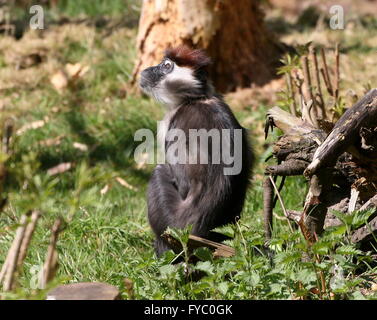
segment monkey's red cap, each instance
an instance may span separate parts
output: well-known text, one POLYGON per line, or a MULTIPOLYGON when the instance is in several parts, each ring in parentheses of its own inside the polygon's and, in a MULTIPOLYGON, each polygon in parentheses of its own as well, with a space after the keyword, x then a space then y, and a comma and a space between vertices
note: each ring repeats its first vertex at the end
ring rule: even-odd
POLYGON ((203 68, 211 64, 211 60, 202 49, 192 49, 186 45, 182 45, 174 48, 168 48, 165 52, 165 57, 173 61, 180 66, 184 66, 189 67, 195 70, 203 68))

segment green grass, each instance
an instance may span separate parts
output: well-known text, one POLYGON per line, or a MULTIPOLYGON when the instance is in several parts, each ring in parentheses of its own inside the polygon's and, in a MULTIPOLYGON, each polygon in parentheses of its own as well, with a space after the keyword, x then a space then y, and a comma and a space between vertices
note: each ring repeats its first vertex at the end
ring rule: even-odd
POLYGON ((68 0, 62 0, 58 2, 58 9, 60 14, 66 14, 70 16, 74 16, 83 15, 91 17, 95 17, 101 15, 109 15, 113 17, 119 15, 126 13, 129 15, 134 14, 139 12, 141 4, 141 0, 127 0, 129 1, 121 0, 100 0, 94 1, 78 0, 74 1, 68 0))
MULTIPOLYGON (((58 56, 61 63, 82 63, 90 65, 90 72, 73 87, 58 94, 46 77, 32 90, 9 89, 5 94, 11 99, 13 108, 4 114, 15 116, 16 130, 27 123, 48 118, 44 127, 29 130, 13 140, 14 154, 9 161, 10 173, 7 183, 8 204, 0 216, 0 266, 4 260, 13 238, 20 216, 29 210, 40 209, 43 215, 35 232, 25 264, 19 275, 19 287, 15 292, 4 294, 7 299, 32 298, 44 299, 46 290, 36 290, 37 275, 43 264, 50 237, 50 229, 56 217, 61 216, 68 222, 60 236, 57 247, 59 254, 59 269, 50 287, 63 283, 89 281, 105 281, 120 288, 123 298, 128 298, 124 284, 124 278, 133 280, 136 299, 288 299, 302 296, 319 297, 309 291, 317 286, 318 269, 324 270, 328 287, 335 293, 335 299, 360 298, 359 287, 367 287, 376 267, 370 266, 371 258, 357 250, 343 239, 348 230, 338 229, 330 231, 315 248, 309 248, 298 231, 290 232, 286 221, 276 220, 272 244, 276 252, 273 258, 267 253, 258 251, 263 243, 262 194, 262 172, 265 157, 271 151, 253 139, 258 156, 254 182, 248 193, 242 218, 237 226, 223 228, 223 232, 235 236, 230 243, 237 251, 235 258, 212 260, 204 249, 195 252, 205 260, 189 268, 202 271, 207 275, 198 282, 188 281, 182 264, 171 265, 175 255, 169 251, 161 260, 155 257, 152 245, 153 237, 146 215, 146 187, 153 165, 137 170, 132 156, 135 145, 133 134, 139 128, 156 129, 156 121, 162 117, 162 109, 150 100, 127 92, 125 99, 120 93, 131 74, 135 53, 134 38, 113 37, 106 46, 101 37, 101 30, 98 30, 92 45, 67 38, 65 50, 49 53, 58 56), (53 177, 49 177, 46 170, 63 162, 74 163, 71 170, 53 177), (333 284, 334 274, 331 270, 335 263, 345 270, 345 276, 333 284), (121 177, 138 190, 131 190, 122 186, 116 181, 115 177, 121 177), (42 142, 61 136, 60 144, 47 146, 42 142), (87 152, 74 148, 74 141, 88 146, 87 152), (314 261, 313 256, 316 252, 323 258, 321 264, 314 261), (311 257, 306 263, 301 260, 305 252, 311 257), (105 185, 111 186, 107 193, 100 194, 105 185)), ((73 15, 84 13, 92 17, 99 13, 112 15, 123 7, 126 1, 97 1, 95 6, 88 6, 89 1, 79 1, 82 5, 72 5, 73 1, 59 1, 63 13, 73 15)), ((307 189, 304 179, 289 177, 281 194, 288 209, 301 209, 307 189)), ((252 130, 259 132, 263 124, 267 106, 260 106, 253 116, 255 120, 252 130)), ((236 114, 241 121, 251 115, 250 107, 236 114)), ((282 209, 277 205, 275 212, 282 217, 282 209)), ((184 244, 185 232, 177 232, 184 244)), ((346 221, 351 228, 354 222, 346 221)), ((276 139, 276 133, 269 141, 276 139)))
MULTIPOLYGON (((56 7, 42 4, 47 18, 59 18, 63 16, 75 18, 83 17, 88 18, 98 18, 106 16, 110 16, 113 18, 127 17, 128 21, 131 21, 138 18, 142 2, 141 0, 96 0, 92 1, 80 0, 59 0, 56 7)), ((29 8, 32 5, 41 5, 40 1, 33 0, 30 5, 26 4, 19 4, 11 8, 11 14, 19 18, 26 18, 30 17, 29 8)))

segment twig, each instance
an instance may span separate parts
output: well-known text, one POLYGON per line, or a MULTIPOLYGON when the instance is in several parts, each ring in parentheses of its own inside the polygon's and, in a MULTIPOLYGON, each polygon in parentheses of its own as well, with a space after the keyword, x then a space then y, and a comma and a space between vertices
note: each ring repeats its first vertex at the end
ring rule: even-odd
POLYGON ((13 131, 14 124, 12 119, 8 118, 9 119, 5 120, 3 131, 2 142, 2 152, 5 154, 9 154, 10 152, 10 141, 13 131))
POLYGON ((269 178, 272 184, 279 199, 279 201, 281 205, 282 209, 284 213, 284 215, 287 219, 289 227, 290 228, 291 232, 294 232, 289 220, 288 215, 288 214, 285 207, 282 199, 274 181, 273 180, 272 176, 269 176, 269 178))
POLYGON ((24 236, 22 242, 20 250, 20 252, 17 263, 17 268, 21 267, 26 256, 29 245, 35 229, 37 222, 41 215, 39 211, 33 211, 31 215, 31 219, 29 223, 27 224, 24 236))
POLYGON ((324 78, 327 89, 330 95, 333 95, 333 91, 330 79, 328 66, 326 61, 326 57, 325 53, 324 48, 321 48, 321 55, 324 68, 322 69, 321 67, 321 72, 324 78))
POLYGON ((326 76, 325 72, 323 68, 320 68, 320 72, 323 78, 325 85, 326 88, 329 94, 332 95, 332 89, 331 89, 327 79, 326 76))
POLYGON ((273 226, 272 224, 273 222, 272 216, 273 210, 273 186, 270 180, 270 178, 266 178, 264 181, 263 189, 264 193, 263 195, 264 205, 264 222, 265 238, 268 242, 271 239, 273 226))
POLYGON ((303 82, 300 78, 296 72, 293 77, 294 84, 295 84, 298 91, 298 93, 301 99, 300 108, 301 106, 301 112, 302 118, 304 118, 303 115, 304 113, 302 101, 303 97, 303 91, 302 86, 303 82))
POLYGON ((316 102, 313 97, 312 88, 311 73, 310 75, 309 61, 307 56, 303 56, 301 59, 304 79, 303 85, 304 89, 303 92, 304 96, 305 104, 308 105, 310 101, 313 101, 312 106, 308 111, 312 122, 315 127, 318 128, 318 120, 317 122, 318 114, 316 104, 316 102))
POLYGON ((58 236, 62 230, 61 226, 63 221, 61 218, 56 219, 52 228, 51 233, 50 243, 47 252, 46 258, 40 277, 39 282, 39 286, 41 289, 45 289, 47 284, 53 277, 56 271, 57 267, 57 254, 56 247, 58 236))
POLYGON ((316 97, 318 98, 317 102, 320 108, 321 114, 320 116, 324 119, 326 118, 326 112, 325 107, 322 90, 320 78, 320 73, 318 65, 318 61, 316 51, 314 47, 310 47, 310 52, 312 60, 314 67, 314 76, 317 88, 317 93, 316 97))
POLYGON ((304 91, 303 89, 304 97, 306 102, 312 99, 313 99, 311 80, 310 72, 309 67, 309 61, 307 56, 302 56, 301 59, 303 74, 304 80, 303 85, 304 83, 304 91))
POLYGON ((2 268, 0 275, 0 283, 3 282, 3 290, 8 291, 12 290, 14 281, 14 274, 17 268, 17 262, 19 254, 22 241, 24 236, 27 219, 27 215, 22 215, 20 222, 20 226, 17 228, 15 237, 2 268))
POLYGON ((305 98, 301 95, 302 113, 302 119, 307 121, 310 125, 314 127, 318 127, 317 120, 315 117, 313 118, 311 114, 311 112, 313 105, 313 100, 309 100, 308 102, 305 102, 305 98))
POLYGON ((294 89, 292 77, 289 71, 286 75, 286 79, 288 91, 288 94, 290 98, 292 101, 290 104, 290 109, 291 113, 293 116, 297 116, 297 107, 295 98, 295 94, 294 89))
POLYGON ((335 67, 335 71, 334 90, 333 95, 337 101, 339 94, 339 83, 340 79, 339 68, 340 64, 339 47, 339 43, 336 44, 335 55, 335 62, 336 60, 335 67))
MULTIPOLYGON (((287 176, 282 176, 282 177, 278 190, 279 194, 280 193, 284 186, 285 181, 286 177, 287 176)), ((275 207, 278 200, 278 198, 276 195, 273 202, 273 208, 275 207)))

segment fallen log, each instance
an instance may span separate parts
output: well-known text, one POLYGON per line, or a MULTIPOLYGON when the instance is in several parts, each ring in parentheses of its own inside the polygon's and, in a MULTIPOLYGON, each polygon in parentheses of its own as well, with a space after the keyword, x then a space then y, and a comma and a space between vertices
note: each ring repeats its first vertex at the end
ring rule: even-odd
POLYGON ((354 243, 363 243, 373 239, 374 232, 375 234, 377 230, 377 195, 376 195, 370 199, 358 210, 362 211, 374 209, 375 209, 375 211, 369 218, 367 224, 361 227, 354 231, 351 237, 351 241, 354 243))
POLYGON ((358 229, 353 233, 351 237, 351 241, 354 243, 360 243, 365 242, 369 240, 374 240, 373 237, 377 230, 377 217, 373 219, 364 226, 358 229))
POLYGON ((48 292, 46 300, 120 300, 120 294, 119 290, 115 287, 111 285, 104 283, 92 282, 86 282, 82 283, 77 283, 62 285, 48 292))

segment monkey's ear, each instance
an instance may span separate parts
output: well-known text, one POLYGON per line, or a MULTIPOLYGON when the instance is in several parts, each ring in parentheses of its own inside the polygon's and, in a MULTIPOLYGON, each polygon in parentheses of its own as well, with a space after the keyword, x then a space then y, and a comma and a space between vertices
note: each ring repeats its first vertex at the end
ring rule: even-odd
POLYGON ((185 45, 183 45, 173 48, 168 48, 165 52, 165 57, 173 61, 178 65, 188 67, 197 70, 206 67, 211 64, 211 59, 205 54, 204 50, 198 49, 193 49, 185 45))

